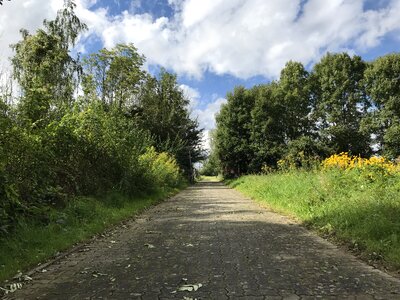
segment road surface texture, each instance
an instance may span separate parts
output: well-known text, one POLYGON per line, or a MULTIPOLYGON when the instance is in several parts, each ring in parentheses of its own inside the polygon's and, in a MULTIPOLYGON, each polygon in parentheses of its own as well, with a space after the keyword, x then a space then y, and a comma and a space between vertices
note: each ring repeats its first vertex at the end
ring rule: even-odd
POLYGON ((176 196, 149 210, 112 233, 88 244, 82 249, 71 254, 48 267, 46 271, 35 274, 33 280, 16 293, 7 296, 13 299, 245 299, 400 299, 400 281, 363 263, 285 217, 267 210, 220 183, 199 183, 183 191, 176 196))

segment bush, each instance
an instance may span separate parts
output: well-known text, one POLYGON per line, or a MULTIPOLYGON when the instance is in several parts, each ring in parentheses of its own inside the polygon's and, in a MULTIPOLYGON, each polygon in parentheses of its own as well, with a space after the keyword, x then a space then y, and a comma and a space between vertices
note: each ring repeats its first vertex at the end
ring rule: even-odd
POLYGON ((172 156, 165 152, 159 153, 156 152, 154 147, 149 147, 144 154, 139 157, 139 161, 142 169, 147 171, 143 174, 149 183, 151 181, 154 188, 159 187, 165 188, 166 187, 175 187, 179 186, 182 181, 182 178, 179 167, 176 161, 172 156))

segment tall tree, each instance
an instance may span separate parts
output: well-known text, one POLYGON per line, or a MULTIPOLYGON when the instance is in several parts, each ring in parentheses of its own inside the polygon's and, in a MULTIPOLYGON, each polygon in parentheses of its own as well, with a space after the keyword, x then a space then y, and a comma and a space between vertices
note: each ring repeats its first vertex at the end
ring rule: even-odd
POLYGON ((311 93, 309 81, 309 75, 302 64, 298 62, 289 61, 282 70, 279 81, 279 94, 280 100, 285 109, 281 117, 285 120, 282 125, 285 127, 285 139, 287 143, 303 136, 309 135, 311 130, 311 122, 310 115, 312 107, 311 98, 311 93))
POLYGON ((155 145, 157 150, 162 151, 167 151, 174 154, 179 164, 189 176, 192 176, 193 164, 203 158, 202 151, 200 144, 201 140, 202 130, 198 128, 198 122, 190 117, 189 106, 189 101, 185 96, 183 92, 178 85, 176 75, 174 75, 162 70, 159 76, 159 79, 149 76, 142 87, 139 97, 138 107, 133 111, 138 117, 142 126, 151 132, 156 141, 155 145))
POLYGON ((228 93, 227 98, 228 102, 222 107, 216 118, 217 125, 216 136, 216 144, 217 150, 223 171, 226 176, 237 176, 249 172, 249 164, 253 158, 252 147, 250 142, 251 134, 251 111, 254 105, 254 98, 244 87, 240 86, 235 88, 232 93, 228 93))
POLYGON ((20 110, 25 118, 34 123, 47 117, 50 112, 59 110, 66 106, 72 105, 74 91, 77 86, 77 80, 80 70, 80 66, 77 60, 71 57, 69 51, 70 47, 74 46, 80 33, 86 30, 86 25, 80 22, 74 11, 75 5, 73 1, 67 0, 64 8, 58 12, 55 20, 50 21, 44 20, 44 29, 37 30, 36 34, 32 35, 26 30, 21 30, 22 40, 16 44, 12 46, 15 51, 15 55, 12 59, 12 63, 14 71, 14 75, 22 89, 23 95, 20 106, 20 110))
POLYGON ((84 60, 85 70, 85 75, 83 81, 83 86, 85 94, 99 99, 108 106, 112 106, 120 108, 131 106, 135 104, 140 85, 145 77, 145 73, 142 69, 144 61, 144 57, 138 53, 133 44, 118 44, 113 49, 109 50, 105 48, 96 53, 91 54, 84 60))
POLYGON ((255 99, 255 103, 251 113, 251 143, 254 155, 251 164, 253 171, 257 172, 261 171, 261 167, 266 165, 272 167, 276 166, 276 162, 281 158, 285 151, 285 133, 286 125, 283 117, 286 112, 284 103, 281 98, 280 88, 278 82, 274 82, 258 86, 251 89, 251 93, 255 99))
POLYGON ((373 103, 373 108, 367 121, 367 123, 376 137, 376 141, 384 154, 390 157, 395 158, 400 155, 400 53, 395 53, 380 57, 371 63, 368 67, 365 73, 365 81, 368 95, 373 103))
POLYGON ((358 56, 351 57, 347 53, 333 54, 328 53, 314 67, 312 75, 312 79, 314 82, 314 89, 316 105, 314 115, 319 131, 321 139, 330 147, 332 152, 350 151, 354 155, 367 155, 370 151, 369 143, 370 139, 368 132, 363 132, 360 124, 367 111, 370 106, 363 84, 363 77, 366 67, 366 63, 358 56))

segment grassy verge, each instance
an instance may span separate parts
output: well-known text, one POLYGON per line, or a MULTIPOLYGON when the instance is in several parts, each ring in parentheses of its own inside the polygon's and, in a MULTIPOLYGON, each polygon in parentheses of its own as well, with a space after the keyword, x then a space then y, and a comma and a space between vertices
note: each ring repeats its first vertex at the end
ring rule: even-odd
POLYGON ((69 202, 68 206, 61 210, 49 209, 48 216, 47 225, 26 222, 22 222, 12 237, 4 238, 0 239, 0 282, 12 277, 19 270, 24 271, 49 258, 54 256, 57 252, 68 249, 75 243, 86 240, 95 234, 103 231, 108 227, 132 216, 140 212, 144 209, 178 192, 178 189, 170 189, 166 190, 160 190, 148 195, 139 197, 133 199, 119 194, 110 194, 101 199, 96 198, 84 197, 77 198, 69 202))
POLYGON ((258 201, 263 203, 275 210, 291 216, 301 221, 308 226, 337 241, 343 242, 363 258, 372 263, 378 263, 398 272, 400 268, 400 180, 399 176, 386 177, 374 180, 355 171, 351 172, 345 172, 338 170, 308 172, 304 171, 295 171, 258 176, 254 175, 245 176, 228 182, 229 185, 258 201))

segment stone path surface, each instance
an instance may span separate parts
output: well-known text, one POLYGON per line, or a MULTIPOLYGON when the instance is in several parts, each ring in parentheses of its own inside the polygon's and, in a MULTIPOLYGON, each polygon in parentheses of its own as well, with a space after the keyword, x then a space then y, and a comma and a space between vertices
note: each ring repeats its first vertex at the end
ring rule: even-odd
POLYGON ((11 295, 11 299, 288 299, 400 299, 400 281, 366 265, 286 218, 262 208, 237 192, 219 183, 199 183, 157 206, 153 207, 112 234, 88 244, 82 249, 48 267, 46 272, 36 274, 33 281, 17 292, 11 295))

